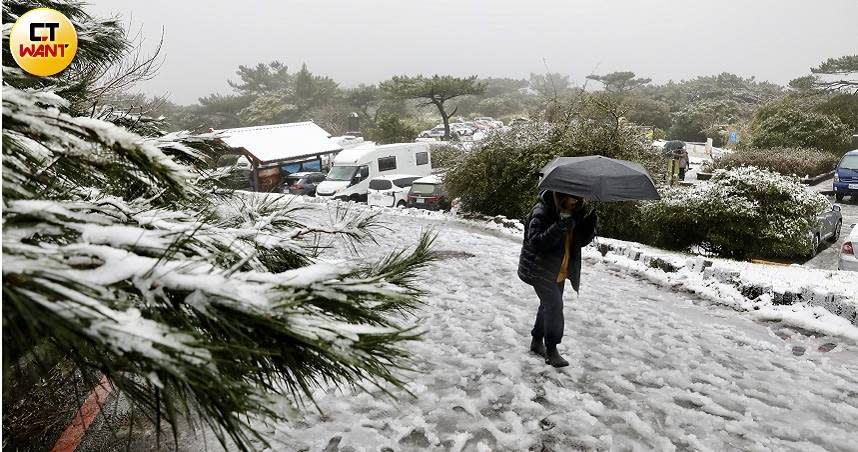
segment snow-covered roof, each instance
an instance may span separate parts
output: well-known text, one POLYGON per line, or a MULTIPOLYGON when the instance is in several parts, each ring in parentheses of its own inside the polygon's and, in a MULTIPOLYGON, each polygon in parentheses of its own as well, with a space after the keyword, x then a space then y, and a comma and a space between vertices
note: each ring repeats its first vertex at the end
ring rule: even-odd
POLYGON ((238 148, 260 163, 270 163, 326 154, 342 150, 342 145, 335 140, 331 139, 330 134, 313 122, 300 122, 294 123, 227 129, 217 131, 223 134, 222 140, 231 147, 238 148))
POLYGON ((376 150, 377 147, 374 141, 365 141, 355 146, 349 147, 340 152, 335 159, 335 163, 340 164, 357 164, 370 152, 376 150))

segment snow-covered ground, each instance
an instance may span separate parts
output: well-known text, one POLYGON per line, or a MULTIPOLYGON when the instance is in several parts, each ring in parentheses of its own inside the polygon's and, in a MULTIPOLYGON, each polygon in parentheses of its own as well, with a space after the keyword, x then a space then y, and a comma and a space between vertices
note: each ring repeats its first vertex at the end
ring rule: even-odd
MULTIPOLYGON (((712 302, 741 311, 757 319, 776 320, 821 334, 838 335, 858 340, 858 329, 853 318, 858 310, 858 279, 854 272, 809 268, 796 265, 786 266, 743 262, 727 259, 694 257, 687 254, 662 250, 637 243, 597 237, 593 245, 584 249, 584 256, 592 260, 597 260, 665 287, 692 292, 712 302), (752 286, 764 292, 749 300, 740 290, 740 286, 752 286), (669 263, 675 268, 669 273, 653 266, 652 258, 669 263), (616 250, 603 256, 597 248, 606 245, 616 250), (780 297, 787 292, 792 304, 784 305, 780 297)), ((513 237, 520 242, 523 228, 520 222, 499 217, 491 219, 471 220, 456 215, 415 209, 386 208, 381 210, 384 217, 395 216, 417 217, 434 220, 445 227, 450 223, 499 232, 513 237)), ((319 202, 313 198, 300 197, 296 202, 319 202)))
MULTIPOLYGON (((442 217, 402 214, 384 216, 389 230, 377 231, 378 244, 362 246, 361 255, 373 260, 397 248, 415 243, 422 231, 437 231, 436 248, 443 257, 426 272, 423 286, 429 293, 415 323, 426 331, 423 340, 410 345, 416 368, 407 387, 414 396, 396 390, 397 400, 376 392, 318 390, 315 398, 321 413, 308 406, 289 423, 264 426, 275 450, 721 450, 855 450, 858 427, 858 344, 852 339, 803 334, 780 323, 758 321, 685 292, 677 292, 634 277, 601 260, 590 257, 585 261, 580 298, 566 288, 566 335, 561 348, 573 365, 555 370, 527 351, 529 332, 537 304, 533 290, 519 281, 515 273, 520 245, 519 237, 442 217)), ((304 215, 326 219, 326 205, 309 203, 304 215)), ((334 245, 326 258, 354 258, 345 246, 334 245)))

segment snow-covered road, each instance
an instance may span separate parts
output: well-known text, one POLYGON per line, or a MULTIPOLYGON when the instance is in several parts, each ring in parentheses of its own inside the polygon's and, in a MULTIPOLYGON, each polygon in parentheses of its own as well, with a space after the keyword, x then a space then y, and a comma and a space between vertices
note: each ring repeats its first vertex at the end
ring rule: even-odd
MULTIPOLYGON (((408 387, 415 397, 400 392, 397 401, 378 393, 319 391, 316 400, 323 413, 308 408, 292 422, 267 428, 277 450, 674 450, 858 450, 858 345, 837 340, 835 347, 776 325, 756 323, 738 313, 644 282, 595 262, 585 262, 580 298, 567 288, 566 307, 566 335, 561 348, 572 364, 567 369, 553 369, 528 352, 529 332, 537 303, 533 290, 519 281, 515 273, 520 243, 514 238, 452 222, 393 215, 384 217, 390 230, 377 232, 378 245, 363 245, 362 254, 371 259, 416 242, 421 232, 432 229, 438 233, 436 248, 444 256, 426 272, 424 286, 428 292, 417 323, 427 331, 423 340, 411 345, 417 368, 408 387)), ((346 248, 337 246, 330 250, 329 257, 350 257, 346 248)), ((325 205, 312 205, 306 215, 324 215, 325 205)))

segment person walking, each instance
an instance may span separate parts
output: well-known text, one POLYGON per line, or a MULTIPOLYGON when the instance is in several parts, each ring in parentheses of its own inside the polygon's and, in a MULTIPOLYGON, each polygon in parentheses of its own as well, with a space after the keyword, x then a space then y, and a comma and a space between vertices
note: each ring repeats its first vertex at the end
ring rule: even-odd
POLYGON ((557 345, 562 341, 564 326, 563 303, 563 292, 567 278, 577 294, 580 284, 581 262, 581 248, 591 242, 596 234, 597 214, 583 202, 582 198, 546 190, 540 193, 538 201, 529 215, 525 225, 525 234, 518 267, 518 275, 521 280, 533 287, 540 302, 532 331, 531 351, 545 358, 546 363, 556 367, 563 367, 569 364, 558 352, 557 345))
POLYGON ((685 147, 681 147, 677 152, 678 157, 679 175, 678 177, 680 181, 685 181, 685 175, 688 169, 689 165, 689 156, 687 151, 685 147))

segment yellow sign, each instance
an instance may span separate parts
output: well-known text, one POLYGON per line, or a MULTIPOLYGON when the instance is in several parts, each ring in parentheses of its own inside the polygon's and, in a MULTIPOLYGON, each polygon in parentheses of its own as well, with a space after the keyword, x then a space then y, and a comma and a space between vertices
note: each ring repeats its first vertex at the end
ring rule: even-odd
POLYGON ((39 76, 48 76, 56 74, 67 68, 71 63, 77 51, 78 39, 74 27, 67 17, 60 12, 49 8, 38 8, 29 11, 20 16, 12 28, 9 40, 11 52, 15 61, 22 69, 31 74, 39 76))

